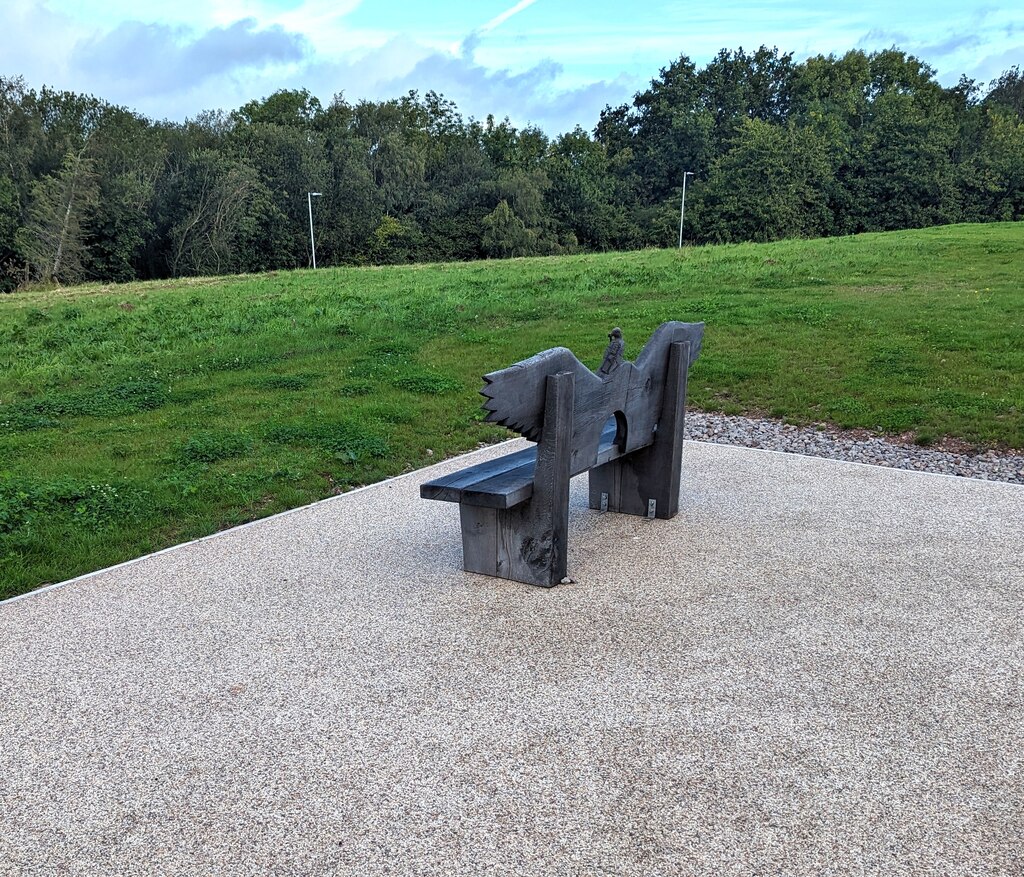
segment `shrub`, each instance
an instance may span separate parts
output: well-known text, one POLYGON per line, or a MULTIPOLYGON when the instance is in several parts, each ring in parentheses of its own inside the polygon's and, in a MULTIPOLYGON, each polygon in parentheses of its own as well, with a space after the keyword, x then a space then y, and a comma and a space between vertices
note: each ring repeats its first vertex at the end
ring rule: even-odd
POLYGON ((209 463, 243 455, 252 449, 252 438, 242 433, 227 431, 203 431, 190 437, 180 448, 179 456, 184 462, 209 463))
POLYGON ((353 462, 370 457, 385 457, 389 452, 389 444, 372 425, 350 418, 309 418, 271 426, 265 434, 266 440, 284 444, 319 448, 333 453, 335 458, 353 462))
POLYGON ((440 373, 425 370, 409 371, 402 373, 392 379, 392 384, 396 387, 420 395, 439 395, 461 389, 461 382, 440 373))

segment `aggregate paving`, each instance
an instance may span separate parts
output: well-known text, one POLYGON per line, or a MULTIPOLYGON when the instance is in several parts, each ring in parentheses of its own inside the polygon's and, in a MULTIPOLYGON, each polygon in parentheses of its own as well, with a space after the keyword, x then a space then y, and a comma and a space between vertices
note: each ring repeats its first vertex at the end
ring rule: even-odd
MULTIPOLYGON (((687 441, 680 516, 667 522, 587 510, 585 476, 572 482, 569 583, 547 590, 462 572, 457 506, 418 499, 419 483, 468 463, 462 458, 0 604, 0 875, 1024 875, 1024 486, 687 441)), ((515 443, 478 451, 473 462, 518 447, 515 443)))

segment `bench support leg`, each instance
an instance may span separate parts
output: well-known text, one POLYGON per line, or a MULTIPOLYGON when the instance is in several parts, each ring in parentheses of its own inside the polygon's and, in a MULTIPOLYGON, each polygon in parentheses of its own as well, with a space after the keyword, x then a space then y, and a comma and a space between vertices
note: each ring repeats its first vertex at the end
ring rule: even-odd
POLYGON ((465 570, 547 587, 557 585, 567 574, 568 508, 573 420, 574 376, 571 372, 547 377, 543 433, 538 445, 534 481, 534 493, 530 500, 510 509, 495 509, 460 503, 465 570))
POLYGON ((647 447, 593 469, 589 473, 589 508, 664 519, 672 518, 678 513, 687 382, 690 342, 676 342, 670 345, 668 370, 662 408, 653 444, 647 447))

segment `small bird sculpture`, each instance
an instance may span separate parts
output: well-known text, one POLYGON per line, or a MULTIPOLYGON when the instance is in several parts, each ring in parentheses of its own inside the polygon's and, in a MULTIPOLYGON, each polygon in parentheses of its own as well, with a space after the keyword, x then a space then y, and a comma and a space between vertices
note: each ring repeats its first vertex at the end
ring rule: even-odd
POLYGON ((597 373, 603 377, 607 377, 617 368, 622 364, 623 360, 625 345, 621 329, 616 326, 609 335, 609 343, 605 352, 603 361, 597 373))

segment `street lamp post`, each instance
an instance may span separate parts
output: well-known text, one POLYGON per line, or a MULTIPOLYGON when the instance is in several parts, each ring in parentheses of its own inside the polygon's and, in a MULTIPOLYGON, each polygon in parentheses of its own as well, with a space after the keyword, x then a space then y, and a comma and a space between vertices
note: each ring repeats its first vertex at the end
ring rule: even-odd
POLYGON ((695 174, 689 171, 685 171, 683 179, 682 192, 681 208, 679 232, 679 238, 678 247, 682 248, 683 225, 685 213, 685 201, 687 177, 695 174))
POLYGON ((309 213, 310 232, 312 256, 312 265, 313 269, 316 269, 316 256, 312 209, 312 197, 321 197, 322 193, 316 192, 307 192, 307 197, 309 213))

